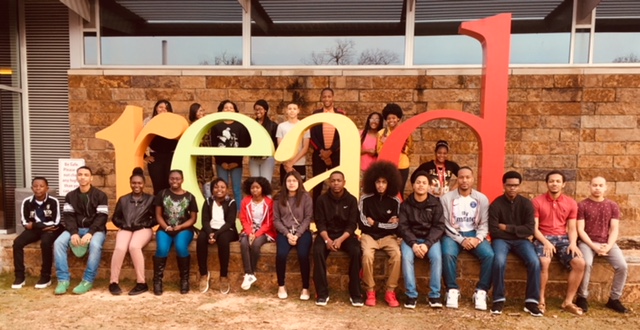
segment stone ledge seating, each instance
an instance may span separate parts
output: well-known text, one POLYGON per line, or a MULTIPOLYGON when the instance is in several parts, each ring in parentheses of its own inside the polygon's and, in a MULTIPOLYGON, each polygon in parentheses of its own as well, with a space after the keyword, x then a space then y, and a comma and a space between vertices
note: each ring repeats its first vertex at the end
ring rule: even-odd
MULTIPOLYGON (((631 303, 640 303, 640 254, 635 239, 628 239, 621 244, 629 266, 629 275, 622 300, 631 303)), ((252 288, 274 293, 278 290, 275 269, 275 260, 276 248, 274 244, 264 244, 256 275, 258 280, 252 288)), ((590 300, 604 302, 608 299, 613 270, 604 259, 596 258, 593 268, 590 287, 590 300)), ((507 258, 506 287, 508 300, 523 300, 526 281, 526 269, 518 257, 511 255, 507 258)), ((471 298, 478 278, 479 262, 472 255, 462 252, 459 258, 458 277, 463 299, 471 298)), ((348 257, 341 252, 331 254, 327 261, 328 275, 331 291, 348 291, 348 257)), ((547 286, 547 297, 560 298, 564 297, 567 273, 558 262, 554 261, 551 266, 549 282, 547 286)), ((239 242, 234 242, 231 246, 231 258, 229 268, 229 275, 232 291, 240 291, 240 284, 244 276, 239 242)), ((12 244, 16 234, 0 236, 0 271, 13 273, 12 244)), ((102 259, 98 272, 98 278, 108 280, 110 275, 110 263, 115 243, 115 231, 109 231, 104 247, 102 259)), ((287 267, 287 287, 290 292, 296 292, 302 287, 295 248, 289 255, 287 267)), ((28 275, 39 276, 41 261, 39 242, 25 247, 25 261, 28 275)), ((374 270, 376 281, 376 289, 380 292, 384 291, 387 270, 386 255, 380 250, 376 255, 374 270)), ((428 292, 429 266, 428 260, 416 262, 416 279, 421 297, 426 297, 428 292)), ((217 260, 217 246, 209 247, 209 261, 208 266, 211 273, 212 288, 217 288, 219 266, 217 260)), ((85 266, 85 260, 77 258, 69 252, 69 263, 73 282, 80 280, 85 266)), ((150 283, 152 278, 152 257, 157 247, 153 239, 144 250, 147 282, 150 283)), ((177 282, 179 278, 175 254, 172 249, 165 273, 165 281, 177 282)), ((198 268, 196 257, 196 244, 195 240, 189 247, 192 255, 191 268, 191 290, 197 291, 198 268)), ((127 254, 121 272, 121 279, 135 280, 135 273, 130 259, 127 254)), ((400 299, 404 299, 404 284, 401 278, 397 292, 400 299)))

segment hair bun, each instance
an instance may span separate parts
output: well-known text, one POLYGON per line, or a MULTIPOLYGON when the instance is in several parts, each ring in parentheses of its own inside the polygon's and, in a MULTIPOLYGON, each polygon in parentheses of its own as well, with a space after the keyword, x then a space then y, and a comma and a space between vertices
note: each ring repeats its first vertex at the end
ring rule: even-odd
POLYGON ((137 175, 144 176, 144 172, 142 168, 141 167, 137 167, 133 169, 132 174, 133 175, 137 175))

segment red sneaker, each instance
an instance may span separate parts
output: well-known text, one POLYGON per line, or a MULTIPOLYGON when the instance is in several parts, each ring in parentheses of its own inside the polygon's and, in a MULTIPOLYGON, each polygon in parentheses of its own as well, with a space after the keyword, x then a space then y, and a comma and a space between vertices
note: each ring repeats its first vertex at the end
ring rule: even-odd
POLYGON ((367 291, 367 298, 365 302, 365 305, 370 306, 375 306, 376 304, 376 292, 374 291, 367 291))
POLYGON ((387 291, 385 295, 385 300, 391 308, 392 307, 399 307, 400 305, 396 297, 396 295, 394 291, 387 291))

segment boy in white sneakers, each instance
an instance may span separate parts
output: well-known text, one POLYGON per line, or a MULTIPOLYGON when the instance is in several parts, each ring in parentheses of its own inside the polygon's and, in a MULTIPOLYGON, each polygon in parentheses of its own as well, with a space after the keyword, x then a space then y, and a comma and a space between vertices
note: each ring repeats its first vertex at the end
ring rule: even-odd
POLYGON ((445 235, 442 239, 443 275, 447 292, 446 308, 458 308, 458 301, 460 293, 456 277, 457 262, 459 253, 464 249, 478 258, 481 263, 480 279, 477 285, 474 295, 475 308, 479 310, 487 310, 487 291, 491 288, 494 253, 490 243, 486 239, 489 232, 489 201, 485 195, 472 188, 474 181, 472 168, 465 166, 460 168, 457 174, 458 188, 444 195, 441 200, 444 211, 445 224, 446 228, 445 235))

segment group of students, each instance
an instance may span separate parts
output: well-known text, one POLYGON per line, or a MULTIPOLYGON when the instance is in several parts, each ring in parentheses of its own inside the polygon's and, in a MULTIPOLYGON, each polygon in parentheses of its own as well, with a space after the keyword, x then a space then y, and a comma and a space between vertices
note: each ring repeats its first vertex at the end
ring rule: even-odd
MULTIPOLYGON (((352 306, 377 305, 373 266, 376 250, 383 250, 389 257, 384 299, 390 307, 400 306, 395 294, 401 270, 404 279, 407 308, 415 308, 418 296, 414 270, 416 260, 428 259, 430 263, 428 304, 434 308, 458 308, 460 292, 457 280, 457 257, 463 249, 480 259, 480 275, 473 297, 476 309, 487 310, 487 291, 493 286, 492 314, 502 314, 505 301, 504 281, 507 255, 511 251, 522 259, 528 271, 524 310, 534 316, 543 316, 545 309, 545 291, 551 257, 556 256, 569 271, 567 290, 561 309, 577 315, 587 312, 589 280, 594 256, 605 257, 616 270, 607 307, 622 313, 629 312, 620 301, 628 271, 624 256, 615 242, 618 236, 620 213, 617 203, 605 198, 606 180, 600 176, 590 181, 590 197, 578 203, 564 194, 565 177, 561 171, 551 171, 545 176, 548 192, 530 200, 518 194, 523 177, 511 170, 503 175, 504 194, 490 203, 483 194, 473 188, 473 170, 463 165, 457 173, 457 188, 437 198, 441 186, 437 175, 417 170, 411 176, 412 192, 402 202, 399 197, 402 178, 394 163, 375 161, 364 173, 360 202, 345 189, 345 176, 339 171, 332 172, 328 181, 329 189, 314 202, 304 188, 302 176, 294 169, 283 176, 284 187, 273 201, 270 183, 264 177, 251 177, 244 181, 240 211, 241 233, 236 230, 236 201, 229 196, 226 182, 218 177, 211 182, 211 196, 203 204, 201 230, 196 241, 200 277, 199 291, 209 290, 208 245, 217 244, 220 267, 220 292, 229 293, 228 269, 231 241, 240 240, 245 275, 240 288, 248 290, 255 281, 261 245, 276 242, 276 268, 279 298, 284 299, 289 295, 285 286, 286 260, 291 249, 296 248, 302 281, 301 300, 310 300, 311 258, 314 263, 313 277, 317 305, 326 305, 329 300, 326 259, 332 251, 343 250, 349 257, 349 293, 352 306), (309 228, 313 218, 318 229, 314 242, 309 228), (445 286, 446 304, 441 297, 442 279, 445 286), (361 279, 367 292, 362 297, 361 279), (358 226, 362 236, 355 236, 358 226)), ((61 218, 57 199, 49 195, 46 178, 37 177, 32 180, 33 195, 22 203, 22 222, 26 230, 14 240, 15 290, 25 285, 23 246, 41 240, 43 264, 36 288, 47 288, 51 283, 51 263, 54 254, 58 283, 54 294, 65 294, 71 284, 67 256, 69 248, 79 258, 89 253, 85 275, 72 292, 82 295, 92 288, 100 261, 108 214, 106 194, 92 186, 92 170, 84 165, 77 170, 78 188, 66 195, 61 218)), ((110 293, 120 295, 119 274, 125 254, 129 251, 135 268, 137 283, 128 295, 136 295, 149 290, 145 279, 142 249, 153 237, 152 227, 159 225, 156 234, 157 249, 154 258, 153 291, 157 296, 163 293, 163 274, 170 248, 175 245, 180 277, 180 293, 189 293, 190 245, 193 239, 198 209, 193 195, 182 189, 183 176, 181 170, 170 170, 170 187, 153 196, 145 193, 143 169, 135 168, 130 178, 131 192, 118 199, 112 221, 119 229, 111 264, 110 293)))
MULTIPOLYGON (((501 315, 505 300, 504 277, 507 254, 512 251, 524 260, 527 271, 525 310, 535 316, 542 316, 546 308, 544 296, 551 257, 555 255, 569 271, 567 294, 561 308, 575 314, 586 313, 590 270, 595 256, 605 256, 616 270, 608 307, 620 312, 628 311, 619 301, 628 274, 625 260, 616 244, 620 214, 617 204, 603 197, 607 182, 599 176, 591 181, 591 196, 579 204, 561 192, 566 180, 560 171, 551 171, 546 177, 548 192, 530 201, 518 194, 522 179, 520 173, 509 171, 503 177, 504 194, 490 203, 485 195, 473 188, 473 169, 448 160, 449 145, 445 140, 436 143, 434 160, 420 165, 410 177, 412 192, 401 202, 406 182, 409 178, 409 158, 413 145, 410 136, 404 146, 398 166, 376 159, 377 154, 402 117, 402 109, 397 104, 388 104, 381 113, 370 114, 361 133, 362 153, 362 197, 359 201, 345 189, 345 176, 339 171, 331 172, 326 193, 322 194, 322 184, 314 188, 313 198, 303 187, 306 175, 305 159, 309 146, 313 146, 312 165, 314 175, 338 166, 339 137, 331 124, 316 125, 306 133, 295 157, 281 164, 280 175, 283 187, 273 200, 271 182, 275 162, 271 157, 250 158, 251 177, 242 182, 242 157, 197 157, 198 180, 207 198, 201 208, 202 215, 196 250, 200 277, 198 285, 201 292, 209 291, 208 247, 216 243, 220 268, 220 292, 229 293, 228 268, 231 242, 240 241, 245 276, 240 288, 248 290, 255 281, 261 245, 275 241, 279 299, 288 297, 285 285, 286 261, 291 249, 296 248, 302 281, 301 300, 310 300, 311 258, 314 264, 313 278, 317 305, 326 305, 329 299, 326 260, 330 252, 341 250, 349 255, 349 292, 353 306, 376 305, 373 265, 376 250, 383 250, 389 257, 388 274, 384 299, 392 307, 400 305, 395 293, 401 270, 406 288, 405 308, 415 308, 418 296, 414 268, 416 259, 429 259, 430 269, 428 304, 435 308, 443 307, 441 284, 444 279, 446 307, 457 308, 460 292, 457 280, 457 257, 463 249, 480 259, 480 276, 473 298, 476 309, 487 310, 487 293, 493 285, 492 313, 501 315), (310 228, 312 218, 316 225, 317 234, 314 242, 310 228), (366 291, 363 297, 360 284, 361 276, 366 291), (232 183, 233 197, 228 194, 228 183, 232 183), (242 230, 237 229, 236 218, 240 219, 242 230), (213 164, 219 177, 213 177, 213 164)), ((153 238, 153 227, 158 226, 155 236, 157 247, 153 260, 153 291, 157 296, 163 293, 163 276, 171 246, 175 246, 180 277, 180 293, 189 293, 190 243, 194 238, 198 207, 194 195, 182 188, 182 171, 169 168, 176 142, 159 136, 154 138, 145 157, 155 194, 144 193, 145 177, 142 168, 135 168, 130 178, 131 193, 118 198, 111 222, 119 228, 111 264, 110 293, 120 295, 119 274, 125 254, 129 251, 136 273, 137 284, 128 294, 134 295, 149 291, 145 278, 142 248, 153 238)), ((81 294, 91 290, 99 266, 108 216, 107 195, 91 185, 92 171, 84 165, 77 170, 78 188, 66 195, 61 218, 58 200, 48 194, 47 179, 38 176, 32 180, 33 195, 23 201, 22 221, 26 230, 14 241, 15 281, 12 288, 21 288, 25 283, 23 247, 41 239, 43 266, 36 288, 45 288, 51 284, 51 267, 54 255, 58 282, 55 294, 67 293, 70 283, 67 255, 69 247, 77 257, 89 253, 85 275, 72 292, 81 294)), ((203 145, 222 147, 244 147, 251 142, 245 126, 231 120, 215 124, 203 140, 203 145)), ((268 103, 260 99, 254 106, 256 118, 271 135, 275 145, 298 123, 299 107, 294 103, 288 104, 285 113, 287 121, 277 125, 267 117, 268 103)), ((313 112, 345 113, 333 106, 333 90, 326 88, 321 93, 322 108, 313 112)), ((189 116, 191 123, 204 116, 204 109, 197 103, 191 106, 189 116)), ((172 110, 169 101, 158 101, 151 116, 172 110)), ((225 99, 217 110, 239 112, 236 104, 225 99)))

